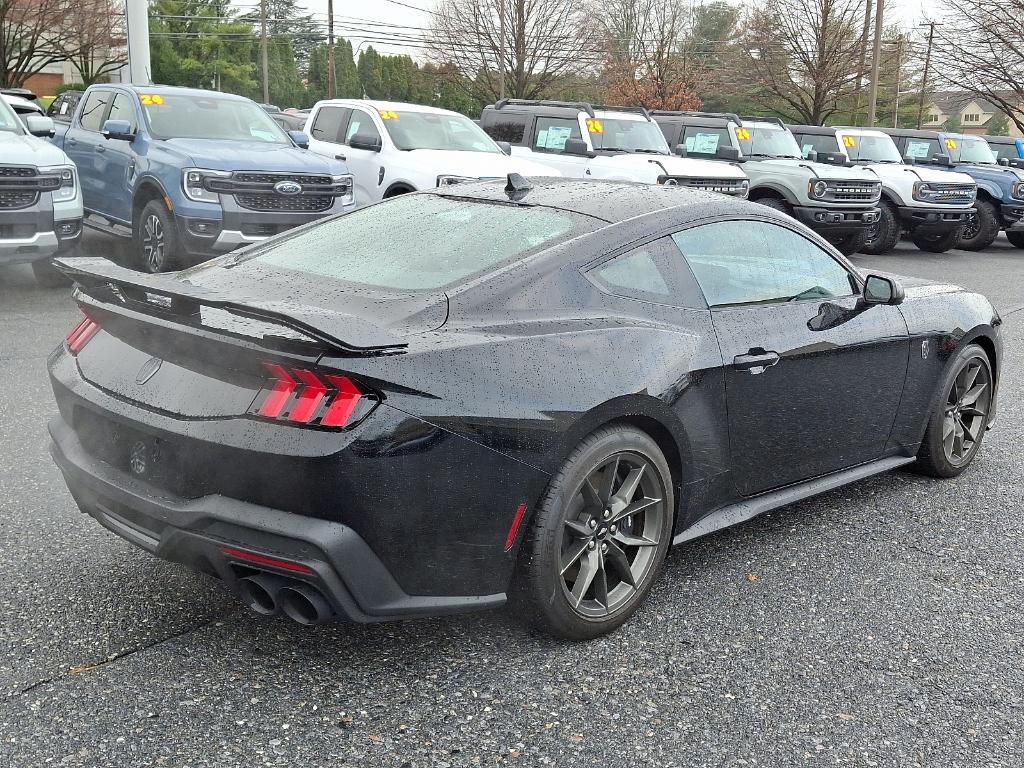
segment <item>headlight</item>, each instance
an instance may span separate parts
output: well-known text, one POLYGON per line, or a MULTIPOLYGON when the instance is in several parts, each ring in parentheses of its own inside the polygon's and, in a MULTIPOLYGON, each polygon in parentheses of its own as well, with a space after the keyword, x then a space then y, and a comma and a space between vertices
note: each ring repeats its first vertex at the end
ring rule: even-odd
POLYGON ((828 185, 826 181, 822 180, 819 180, 809 183, 809 193, 811 197, 820 199, 825 197, 828 191, 828 185))
POLYGON ((749 193, 749 188, 750 184, 749 180, 744 179, 740 182, 741 194, 742 198, 747 198, 749 193))
POLYGON ((219 203, 219 194, 206 188, 206 180, 211 177, 225 178, 231 175, 227 172, 192 168, 185 168, 183 172, 183 189, 185 196, 194 201, 200 202, 219 203))
POLYGON ((351 174, 333 175, 331 183, 342 186, 344 190, 340 196, 340 199, 343 205, 350 205, 354 203, 354 178, 351 174))
POLYGON ((476 181, 478 177, 471 177, 455 175, 439 175, 436 180, 438 188, 439 187, 447 186, 465 182, 476 181))
POLYGON ((75 167, 62 165, 63 166, 56 166, 40 168, 40 172, 44 174, 54 174, 59 176, 61 181, 60 187, 51 193, 53 202, 65 202, 75 199, 77 192, 77 179, 75 167))
POLYGON ((1017 199, 1024 199, 1024 182, 1018 182, 1012 185, 1011 192, 1011 196, 1017 199))

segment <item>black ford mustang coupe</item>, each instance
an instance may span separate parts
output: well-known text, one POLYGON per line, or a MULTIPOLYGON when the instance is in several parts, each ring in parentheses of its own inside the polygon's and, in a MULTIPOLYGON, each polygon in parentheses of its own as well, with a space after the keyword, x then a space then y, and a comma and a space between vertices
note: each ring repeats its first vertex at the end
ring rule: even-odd
POLYGON ((623 624, 648 594, 669 547, 786 504, 908 463, 933 476, 954 477, 971 464, 994 417, 1000 361, 1000 318, 985 297, 951 286, 860 273, 826 242, 790 219, 762 206, 702 192, 622 183, 511 178, 505 182, 467 183, 400 197, 300 229, 178 274, 143 276, 98 259, 65 261, 84 318, 48 361, 60 414, 51 422, 52 452, 79 507, 110 530, 156 555, 222 578, 255 611, 312 624, 340 615, 361 622, 492 608, 511 600, 537 625, 563 638, 590 639, 623 624))

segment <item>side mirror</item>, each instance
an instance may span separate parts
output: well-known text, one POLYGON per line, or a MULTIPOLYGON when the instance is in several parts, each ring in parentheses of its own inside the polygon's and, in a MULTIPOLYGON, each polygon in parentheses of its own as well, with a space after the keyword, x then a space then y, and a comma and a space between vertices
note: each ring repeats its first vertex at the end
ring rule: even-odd
POLYGON ((44 138, 48 138, 54 136, 54 123, 51 117, 39 115, 28 115, 25 120, 27 129, 31 135, 44 138))
POLYGON ((681 144, 677 144, 674 149, 674 154, 680 157, 687 157, 688 153, 685 145, 681 144))
POLYGON ((723 146, 718 146, 714 155, 716 159, 737 162, 741 160, 741 154, 739 149, 735 147, 727 145, 721 145, 723 146))
POLYGON ((117 140, 132 141, 136 135, 132 131, 130 122, 126 120, 116 120, 107 120, 104 124, 102 130, 102 134, 106 140, 117 140))
POLYGON ((510 142, 506 141, 498 141, 496 143, 500 150, 506 155, 512 155, 512 146, 510 142))
POLYGON ((818 158, 819 156, 817 150, 810 150, 805 154, 805 159, 811 162, 818 162, 818 158))
POLYGON ((365 134, 355 134, 349 141, 349 146, 354 149, 364 150, 374 152, 380 152, 382 148, 382 139, 378 136, 373 136, 365 134))
POLYGON ((999 158, 998 163, 1000 166, 1009 167, 1010 163, 1010 162, 1009 158, 999 158))
POLYGON ((569 155, 589 157, 595 156, 588 146, 586 142, 581 139, 571 138, 566 140, 563 149, 563 153, 569 155))
POLYGON ((938 165, 946 167, 951 167, 953 164, 951 158, 947 155, 933 155, 932 159, 932 163, 938 165))
POLYGON ((917 159, 915 156, 907 155, 903 158, 904 163, 911 166, 916 165, 917 159))
POLYGON ((840 166, 845 166, 849 164, 846 156, 839 152, 821 152, 819 155, 819 162, 840 166))
POLYGON ((309 149, 309 138, 303 131, 297 130, 289 130, 287 133, 296 146, 302 149, 309 149))
POLYGON ((1024 158, 1019 159, 1010 159, 1008 164, 1012 167, 1024 170, 1024 158))
POLYGON ((905 292, 901 285, 894 279, 872 274, 867 277, 864 285, 863 300, 866 304, 897 305, 903 302, 905 298, 905 292))

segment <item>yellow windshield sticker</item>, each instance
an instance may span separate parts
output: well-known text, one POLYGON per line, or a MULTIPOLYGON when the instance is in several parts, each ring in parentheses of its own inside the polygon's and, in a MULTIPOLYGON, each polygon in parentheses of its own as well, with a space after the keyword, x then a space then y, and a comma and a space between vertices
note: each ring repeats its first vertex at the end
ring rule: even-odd
POLYGON ((603 125, 600 120, 591 118, 586 120, 586 125, 589 132, 593 134, 603 134, 603 125))
POLYGON ((947 149, 951 150, 955 150, 957 147, 957 142, 953 139, 946 138, 944 143, 947 149))
POLYGON ((751 138, 751 134, 749 129, 742 127, 736 127, 735 131, 737 138, 741 141, 749 141, 751 138))
POLYGON ((388 110, 379 110, 380 117, 384 120, 398 120, 399 116, 396 111, 388 110))
POLYGON ((843 138, 843 143, 845 147, 850 148, 856 148, 856 139, 852 136, 844 135, 843 138))
POLYGON ((157 106, 162 105, 166 102, 163 97, 157 94, 142 94, 140 97, 140 101, 143 106, 157 106))

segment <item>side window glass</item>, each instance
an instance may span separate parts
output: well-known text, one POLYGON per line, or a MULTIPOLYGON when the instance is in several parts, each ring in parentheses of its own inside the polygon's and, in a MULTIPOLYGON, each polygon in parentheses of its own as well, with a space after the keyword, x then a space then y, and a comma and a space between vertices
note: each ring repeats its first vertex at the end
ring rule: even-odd
POLYGON ((93 131, 100 131, 102 127, 103 116, 106 110, 107 105, 112 95, 111 91, 98 90, 89 94, 83 109, 80 122, 83 129, 93 131))
POLYGON ((907 138, 904 156, 920 159, 929 159, 934 155, 939 153, 939 146, 937 140, 925 139, 917 139, 907 138))
POLYGON ((343 126, 345 125, 350 110, 339 107, 326 106, 319 109, 311 125, 310 132, 310 137, 320 141, 335 143, 341 143, 343 126))
POLYGON ((710 306, 750 305, 805 300, 818 300, 853 295, 854 284, 848 271, 829 254, 809 240, 786 228, 766 222, 748 221, 730 221, 699 226, 674 234, 672 238, 690 266, 710 306))
POLYGON ((351 117, 345 135, 344 143, 347 145, 354 135, 359 135, 380 138, 380 134, 370 115, 360 110, 356 109, 351 111, 351 117))
POLYGON ((121 93, 117 93, 114 97, 110 112, 107 118, 109 120, 125 120, 129 122, 133 133, 137 130, 137 119, 135 110, 131 98, 125 94, 121 93))
POLYGON ((533 150, 543 152, 562 152, 567 140, 571 138, 582 139, 578 119, 538 117, 536 123, 536 128, 533 143, 533 150))
POLYGON ((716 154, 719 146, 731 146, 725 129, 702 127, 686 127, 685 132, 684 145, 688 154, 707 155, 712 156, 716 154))
POLYGON ((799 143, 804 157, 806 158, 810 151, 821 152, 837 153, 841 152, 838 140, 835 135, 822 136, 820 135, 805 135, 797 137, 799 143))
POLYGON ((700 300, 692 281, 685 273, 678 251, 668 238, 662 238, 624 253, 591 269, 586 275, 607 292, 617 296, 673 306, 700 306, 700 300))
POLYGON ((495 141, 506 141, 514 145, 522 145, 528 124, 529 116, 521 114, 508 113, 503 110, 494 110, 484 114, 485 119, 481 122, 481 126, 488 135, 495 141))

